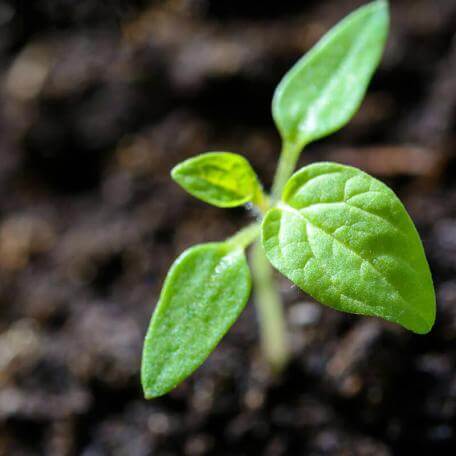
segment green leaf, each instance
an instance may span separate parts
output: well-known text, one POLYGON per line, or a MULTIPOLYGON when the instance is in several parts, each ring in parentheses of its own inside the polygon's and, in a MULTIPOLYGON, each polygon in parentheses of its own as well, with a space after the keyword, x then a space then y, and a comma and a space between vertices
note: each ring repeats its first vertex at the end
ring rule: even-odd
POLYGON ((262 198, 262 190, 255 173, 247 160, 240 155, 226 152, 211 152, 196 156, 181 163, 174 168, 171 173, 174 180, 192 195, 212 205, 225 208, 239 206, 249 202, 258 203, 262 198))
POLYGON ((152 398, 160 396, 170 391, 202 364, 238 317, 247 303, 251 287, 250 273, 243 250, 231 243, 209 243, 190 248, 177 259, 169 271, 145 339, 142 362, 141 376, 145 397, 152 398))
POLYGON ((310 142, 323 137, 337 130, 346 124, 356 112, 362 100, 372 75, 380 60, 388 32, 389 15, 387 1, 379 0, 360 8, 348 16, 326 34, 312 50, 299 60, 284 77, 275 91, 272 107, 273 117, 284 141, 302 147, 310 142))
POLYGON ((404 207, 392 190, 379 181, 357 169, 333 163, 318 163, 303 168, 290 179, 284 189, 282 202, 267 213, 262 226, 262 241, 268 258, 275 268, 306 292, 322 303, 341 311, 376 316, 395 322, 417 333, 429 332, 435 320, 435 297, 431 274, 418 233, 404 207))

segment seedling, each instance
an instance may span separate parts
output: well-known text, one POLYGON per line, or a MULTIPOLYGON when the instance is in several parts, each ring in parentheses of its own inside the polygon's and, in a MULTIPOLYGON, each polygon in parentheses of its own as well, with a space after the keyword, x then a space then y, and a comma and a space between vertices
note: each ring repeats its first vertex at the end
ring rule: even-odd
POLYGON ((174 263, 167 276, 145 340, 142 363, 142 384, 146 398, 153 398, 168 393, 202 364, 239 316, 249 299, 252 274, 264 356, 274 369, 279 370, 288 360, 288 345, 282 305, 274 280, 271 265, 304 291, 323 304, 344 312, 380 317, 421 335, 429 332, 435 320, 435 297, 431 274, 419 236, 411 219, 395 193, 383 183, 356 168, 328 162, 312 164, 292 173, 304 146, 337 130, 346 124, 358 109, 372 75, 382 55, 389 24, 387 1, 378 0, 355 11, 337 25, 287 73, 276 89, 272 104, 272 115, 284 142, 270 197, 265 193, 253 169, 245 158, 229 152, 210 152, 187 160, 172 169, 172 178, 193 196, 218 207, 227 208, 248 204, 256 208, 256 221, 227 240, 194 246, 183 253, 174 263), (252 243, 251 273, 244 252, 252 243))

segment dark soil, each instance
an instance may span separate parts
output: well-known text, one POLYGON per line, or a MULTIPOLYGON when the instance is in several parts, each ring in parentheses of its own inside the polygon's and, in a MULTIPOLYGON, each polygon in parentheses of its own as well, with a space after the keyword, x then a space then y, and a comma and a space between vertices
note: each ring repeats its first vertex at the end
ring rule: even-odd
POLYGON ((438 318, 432 333, 422 337, 381 321, 338 313, 316 303, 282 279, 293 348, 293 360, 281 377, 272 377, 261 360, 254 309, 250 306, 206 363, 189 380, 165 398, 144 401, 138 379, 142 340, 165 274, 174 257, 191 244, 228 237, 249 218, 243 209, 221 210, 204 205, 185 194, 169 178, 169 169, 182 159, 207 150, 228 150, 245 154, 268 186, 271 181, 280 143, 269 112, 273 89, 289 66, 331 26, 361 2, 352 0, 249 2, 231 0, 107 1, 85 0, 1 0, 0 5, 0 71, 2 80, 0 114, 0 455, 251 455, 456 455, 456 177, 456 0, 392 0, 393 21, 388 49, 359 114, 342 132, 308 147, 301 164, 327 159, 356 165, 388 182, 405 202, 423 238, 438 292, 438 318))

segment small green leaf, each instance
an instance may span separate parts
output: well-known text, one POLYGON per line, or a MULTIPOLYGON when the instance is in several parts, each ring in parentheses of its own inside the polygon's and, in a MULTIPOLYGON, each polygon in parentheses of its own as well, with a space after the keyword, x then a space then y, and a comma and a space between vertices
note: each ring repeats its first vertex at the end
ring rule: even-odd
POLYGON ((177 259, 169 271, 147 333, 144 344, 141 374, 142 384, 146 398, 158 397, 170 391, 202 364, 238 317, 247 303, 251 286, 250 274, 243 250, 230 243, 209 243, 190 248, 177 259))
POLYGON ((226 152, 211 152, 196 156, 181 163, 174 168, 171 173, 174 180, 192 195, 212 205, 225 208, 239 206, 249 202, 259 202, 262 197, 262 190, 255 173, 247 160, 240 155, 226 152))
POLYGON ((284 77, 275 91, 272 107, 274 119, 284 141, 301 147, 310 142, 323 137, 337 130, 346 124, 358 109, 373 73, 379 62, 387 36, 389 19, 387 1, 379 0, 360 8, 348 16, 326 34, 312 50, 299 60, 284 77))
POLYGON ((379 181, 357 169, 333 163, 318 163, 303 168, 290 179, 284 189, 282 202, 267 213, 262 226, 263 245, 269 260, 275 267, 303 290, 322 303, 339 310, 353 313, 377 316, 397 323, 417 333, 429 332, 435 320, 435 297, 431 274, 419 236, 403 205, 391 189, 379 181))

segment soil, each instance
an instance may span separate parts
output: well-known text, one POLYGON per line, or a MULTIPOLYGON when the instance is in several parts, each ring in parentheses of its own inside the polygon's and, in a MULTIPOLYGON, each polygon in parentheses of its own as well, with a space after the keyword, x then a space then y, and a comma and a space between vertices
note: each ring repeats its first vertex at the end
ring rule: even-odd
POLYGON ((456 87, 456 0, 392 0, 393 22, 387 51, 359 113, 346 129, 307 148, 300 164, 326 159, 356 165, 389 183, 404 201, 421 234, 433 272, 438 299, 437 323, 431 333, 421 337, 382 321, 339 313, 318 304, 281 278, 293 351, 292 362, 281 376, 272 376, 261 359, 254 308, 250 305, 206 363, 180 387, 163 398, 145 402, 140 389, 139 370, 142 340, 166 271, 177 254, 194 243, 226 238, 249 220, 244 209, 222 210, 204 205, 184 193, 169 179, 169 169, 183 159, 207 150, 227 150, 245 154, 269 187, 281 145, 270 115, 270 98, 283 73, 331 26, 361 2, 352 0, 249 2, 234 0, 103 1, 90 0, 1 0, 0 5, 0 363, 0 455, 8 455, 296 455, 454 455, 456 448, 456 384, 455 357, 456 317, 456 87))

